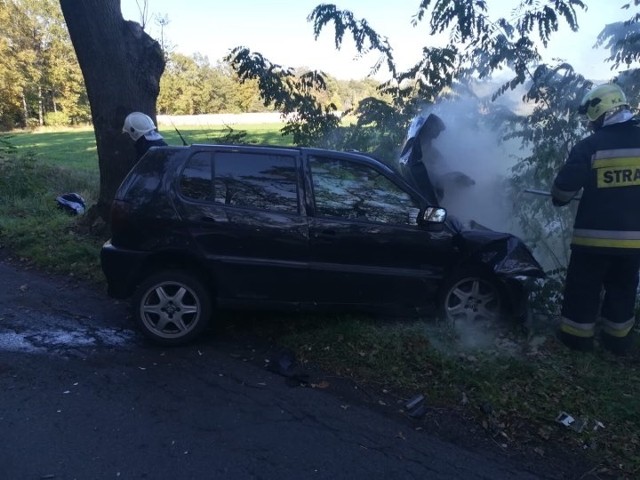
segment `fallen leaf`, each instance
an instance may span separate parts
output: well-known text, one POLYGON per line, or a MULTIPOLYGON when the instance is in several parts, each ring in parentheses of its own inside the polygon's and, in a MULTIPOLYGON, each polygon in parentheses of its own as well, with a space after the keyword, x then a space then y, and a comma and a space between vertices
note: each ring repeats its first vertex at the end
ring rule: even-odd
POLYGON ((324 389, 329 387, 330 385, 330 383, 324 380, 318 383, 317 384, 313 383, 311 385, 312 388, 317 388, 324 389))

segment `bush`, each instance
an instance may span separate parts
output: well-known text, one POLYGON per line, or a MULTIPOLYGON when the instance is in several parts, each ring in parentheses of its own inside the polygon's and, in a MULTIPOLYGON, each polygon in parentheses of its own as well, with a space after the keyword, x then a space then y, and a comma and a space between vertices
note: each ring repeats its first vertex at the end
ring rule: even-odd
POLYGON ((39 119, 31 117, 27 119, 25 123, 25 127, 32 130, 38 128, 40 125, 39 119))
POLYGON ((65 112, 59 111, 57 112, 49 112, 45 114, 44 122, 46 126, 56 127, 67 126, 71 124, 71 121, 68 115, 65 112))

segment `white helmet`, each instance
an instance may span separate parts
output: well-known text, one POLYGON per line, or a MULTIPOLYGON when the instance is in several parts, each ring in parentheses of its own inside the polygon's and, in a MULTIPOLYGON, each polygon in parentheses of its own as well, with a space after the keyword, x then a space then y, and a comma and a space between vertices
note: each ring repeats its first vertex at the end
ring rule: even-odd
POLYGON ((147 115, 141 112, 131 112, 125 119, 123 127, 123 133, 128 133, 133 140, 136 141, 142 136, 154 131, 156 127, 152 119, 147 115))

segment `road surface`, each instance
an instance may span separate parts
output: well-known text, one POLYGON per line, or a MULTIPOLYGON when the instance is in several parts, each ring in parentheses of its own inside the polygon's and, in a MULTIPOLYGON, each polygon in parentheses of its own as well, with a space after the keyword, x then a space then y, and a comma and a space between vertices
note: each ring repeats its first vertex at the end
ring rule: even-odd
MULTIPOLYGON (((571 478, 571 474, 545 462, 524 462, 495 448, 472 449, 454 445, 427 432, 418 421, 399 414, 386 414, 355 395, 346 395, 348 388, 332 389, 335 379, 310 378, 306 387, 269 370, 267 358, 274 353, 273 346, 255 346, 237 339, 208 337, 189 347, 162 349, 148 344, 131 328, 126 306, 107 298, 104 293, 72 279, 46 275, 0 259, 0 387, 2 402, 0 409, 0 480, 42 479, 370 479, 504 479, 571 478)), ((573 471, 577 479, 584 472, 573 471)))

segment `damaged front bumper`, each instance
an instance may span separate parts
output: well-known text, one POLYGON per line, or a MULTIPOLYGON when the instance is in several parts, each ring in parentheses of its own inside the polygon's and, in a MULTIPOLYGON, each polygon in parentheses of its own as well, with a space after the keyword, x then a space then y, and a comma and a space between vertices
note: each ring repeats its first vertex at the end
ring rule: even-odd
POLYGON ((459 231, 456 240, 458 247, 463 254, 463 263, 482 264, 492 271, 502 286, 510 305, 509 311, 513 317, 523 320, 527 318, 529 310, 529 295, 538 279, 545 277, 544 270, 521 239, 513 235, 486 229, 459 231))

